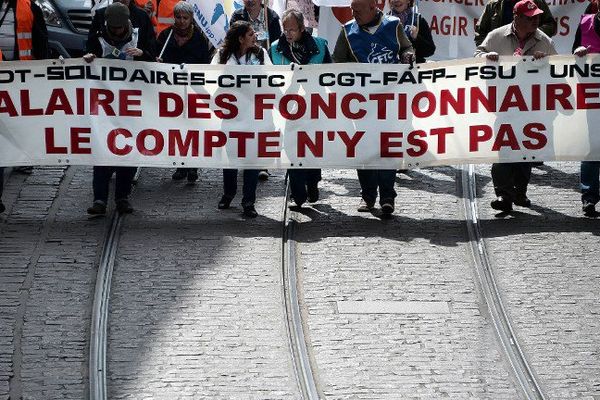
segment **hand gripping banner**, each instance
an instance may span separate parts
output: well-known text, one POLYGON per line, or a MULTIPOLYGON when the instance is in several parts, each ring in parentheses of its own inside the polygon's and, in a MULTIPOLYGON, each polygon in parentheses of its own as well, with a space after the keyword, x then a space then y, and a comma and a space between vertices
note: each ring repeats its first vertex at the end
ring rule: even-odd
POLYGON ((0 166, 39 165, 117 165, 166 167, 249 168, 407 168, 449 164, 567 160, 600 160, 600 56, 577 59, 570 56, 557 56, 535 61, 530 58, 505 57, 496 63, 481 59, 468 59, 415 66, 370 64, 338 64, 307 66, 234 66, 180 65, 102 60, 87 64, 80 60, 11 62, 0 63, 0 166))

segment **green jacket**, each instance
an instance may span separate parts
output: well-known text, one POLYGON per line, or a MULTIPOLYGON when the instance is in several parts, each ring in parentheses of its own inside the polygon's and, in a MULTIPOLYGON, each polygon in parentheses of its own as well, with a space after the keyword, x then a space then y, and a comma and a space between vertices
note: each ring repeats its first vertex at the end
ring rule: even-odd
MULTIPOLYGON (((482 14, 475 27, 475 43, 478 47, 483 41, 489 32, 503 25, 502 20, 505 4, 505 0, 490 0, 487 4, 482 14)), ((557 31, 557 25, 555 20, 552 15, 548 6, 544 0, 534 0, 537 6, 544 12, 541 16, 539 29, 550 37, 554 36, 557 31)))

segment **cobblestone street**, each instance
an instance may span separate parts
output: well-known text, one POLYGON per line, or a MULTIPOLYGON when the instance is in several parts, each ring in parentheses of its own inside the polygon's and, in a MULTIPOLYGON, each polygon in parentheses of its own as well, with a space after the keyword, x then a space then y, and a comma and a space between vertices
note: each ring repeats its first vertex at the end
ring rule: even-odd
MULTIPOLYGON (((356 211, 360 191, 355 170, 324 170, 319 202, 292 214, 297 221, 295 233, 300 308, 307 347, 320 399, 519 399, 522 395, 494 330, 476 275, 466 225, 459 167, 416 169, 397 175, 396 212, 390 221, 356 211)), ((216 210, 222 187, 220 170, 202 170, 195 186, 171 180, 171 170, 143 168, 131 200, 136 212, 123 220, 112 280, 108 325, 107 383, 109 399, 301 399, 288 336, 282 272, 284 171, 272 171, 271 179, 258 185, 257 220, 242 217, 240 189, 229 210, 216 210)), ((91 313, 97 269, 111 218, 88 219, 85 211, 91 202, 91 167, 41 167, 28 176, 10 173, 3 198, 8 210, 0 216, 0 399, 89 399, 88 371, 91 313)), ((480 225, 504 304, 524 352, 548 399, 600 400, 600 307, 600 266, 597 255, 599 223, 581 215, 578 163, 562 162, 534 168, 530 189, 531 209, 518 207, 508 216, 498 216, 488 205, 494 197, 489 165, 476 166, 480 225)))

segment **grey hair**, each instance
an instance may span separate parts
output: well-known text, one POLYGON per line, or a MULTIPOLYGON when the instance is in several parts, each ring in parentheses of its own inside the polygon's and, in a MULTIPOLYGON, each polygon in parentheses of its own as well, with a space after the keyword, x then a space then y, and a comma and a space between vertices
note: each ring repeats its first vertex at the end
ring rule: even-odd
POLYGON ((297 22, 298 26, 301 31, 305 29, 304 16, 299 10, 292 8, 285 10, 281 18, 282 24, 286 19, 290 18, 294 18, 297 22))
POLYGON ((194 11, 193 6, 189 3, 185 1, 179 1, 175 6, 173 10, 173 15, 183 12, 183 13, 187 13, 193 17, 194 13, 194 11))

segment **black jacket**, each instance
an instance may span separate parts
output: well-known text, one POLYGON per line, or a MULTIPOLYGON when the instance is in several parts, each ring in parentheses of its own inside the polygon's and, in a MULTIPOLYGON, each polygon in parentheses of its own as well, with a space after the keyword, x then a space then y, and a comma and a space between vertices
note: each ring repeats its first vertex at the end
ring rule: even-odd
MULTIPOLYGON (((174 37, 171 37, 165 48, 162 59, 164 63, 183 64, 210 64, 212 57, 212 48, 209 41, 201 29, 194 25, 194 33, 191 39, 181 47, 178 46, 174 37)), ((160 33, 157 42, 157 53, 160 53, 169 35, 173 28, 169 27, 160 33)))
MULTIPOLYGON (((134 59, 141 61, 155 61, 156 55, 156 47, 155 32, 149 16, 143 10, 136 6, 134 1, 131 1, 129 8, 130 12, 130 20, 134 28, 138 28, 138 48, 145 53, 141 56, 134 59)), ((106 7, 96 11, 90 28, 86 45, 86 52, 95 54, 98 56, 102 56, 102 49, 98 38, 102 36, 102 33, 105 26, 105 15, 106 7)))
MULTIPOLYGON (((275 11, 274 12, 271 8, 267 8, 267 19, 269 39, 269 44, 280 38, 282 32, 280 22, 280 18, 275 11)), ((236 10, 232 13, 231 20, 231 25, 235 22, 240 20, 250 22, 250 18, 248 13, 245 8, 236 10)))

